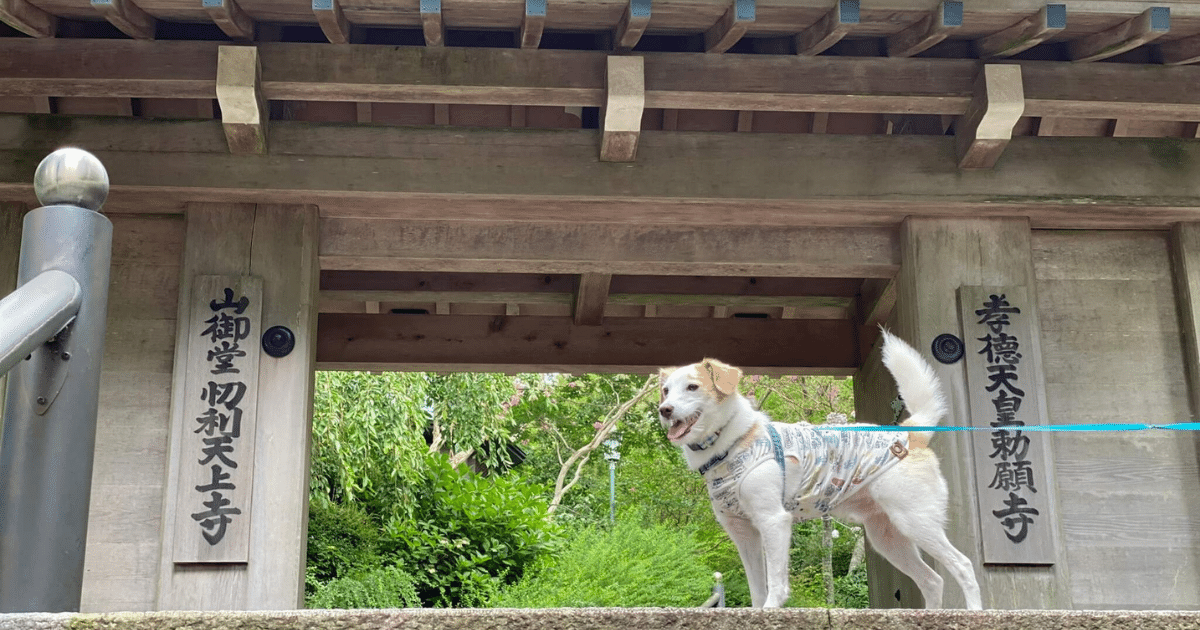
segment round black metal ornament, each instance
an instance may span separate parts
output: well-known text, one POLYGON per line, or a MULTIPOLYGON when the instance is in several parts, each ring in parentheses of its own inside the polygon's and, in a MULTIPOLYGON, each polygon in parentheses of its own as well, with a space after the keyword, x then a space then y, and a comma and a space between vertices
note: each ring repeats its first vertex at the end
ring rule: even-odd
POLYGON ((940 362, 946 364, 952 364, 960 360, 964 354, 964 344, 962 340, 953 334, 946 333, 936 336, 932 343, 932 352, 934 357, 940 362))
POLYGON ((275 326, 270 328, 263 334, 262 341, 262 348, 269 355, 276 358, 282 358, 291 353, 295 345, 295 338, 293 332, 288 328, 284 326, 275 326))

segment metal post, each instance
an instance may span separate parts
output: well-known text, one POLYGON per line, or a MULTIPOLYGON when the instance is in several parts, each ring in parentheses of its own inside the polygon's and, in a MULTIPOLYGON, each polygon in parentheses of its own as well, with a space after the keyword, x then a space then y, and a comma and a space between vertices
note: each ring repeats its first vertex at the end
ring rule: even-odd
POLYGON ((65 328, 56 331, 10 371, 2 435, 0 442, 0 613, 79 611, 96 427, 101 360, 105 330, 113 225, 98 212, 108 192, 108 176, 97 158, 80 149, 61 149, 44 158, 35 175, 35 191, 44 207, 29 212, 24 221, 17 286, 24 285, 51 269, 69 274, 82 289, 77 316, 65 328))

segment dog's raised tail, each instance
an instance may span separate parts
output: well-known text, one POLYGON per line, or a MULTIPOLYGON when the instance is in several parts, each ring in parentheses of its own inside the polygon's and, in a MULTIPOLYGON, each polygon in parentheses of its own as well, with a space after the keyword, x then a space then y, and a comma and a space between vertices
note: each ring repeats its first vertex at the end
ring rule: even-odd
MULTIPOLYGON (((947 406, 938 377, 930 365, 917 350, 896 336, 881 328, 883 338, 882 361, 895 380, 900 394, 910 415, 901 426, 936 426, 947 413, 947 406)), ((910 432, 910 446, 927 447, 933 432, 926 431, 910 432)))

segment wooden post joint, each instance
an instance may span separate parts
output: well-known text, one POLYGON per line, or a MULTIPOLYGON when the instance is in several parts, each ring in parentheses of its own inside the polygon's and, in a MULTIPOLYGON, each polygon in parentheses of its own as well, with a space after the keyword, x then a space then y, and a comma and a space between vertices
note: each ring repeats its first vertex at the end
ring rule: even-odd
POLYGON ((585 273, 580 276, 574 304, 574 323, 578 325, 597 326, 602 323, 605 305, 607 304, 611 282, 612 274, 592 273, 585 273))
POLYGON ((267 111, 266 102, 261 87, 261 63, 257 48, 249 46, 220 46, 218 52, 218 62, 216 91, 222 114, 222 120, 231 153, 240 154, 262 154, 266 153, 267 111))
POLYGON ((644 58, 640 56, 609 56, 607 60, 606 79, 606 102, 603 114, 604 118, 600 157, 601 161, 620 162, 630 162, 635 160, 645 102, 645 83, 644 58))
POLYGON ((985 64, 976 79, 973 98, 966 113, 957 120, 955 127, 957 154, 960 168, 968 169, 992 168, 1011 139, 1013 129, 1024 112, 1025 104, 1020 66, 1011 64, 985 64))

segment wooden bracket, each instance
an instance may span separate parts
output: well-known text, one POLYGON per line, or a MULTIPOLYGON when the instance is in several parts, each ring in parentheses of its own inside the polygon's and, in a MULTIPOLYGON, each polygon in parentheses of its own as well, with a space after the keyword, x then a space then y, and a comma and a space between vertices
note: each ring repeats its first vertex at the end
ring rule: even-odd
POLYGON ((350 26, 345 16, 339 0, 311 0, 312 9, 319 25, 330 43, 339 44, 350 43, 350 26))
POLYGON ((957 120, 955 127, 957 155, 960 169, 979 169, 992 168, 1011 139, 1014 127, 1024 112, 1025 104, 1020 66, 1013 64, 985 64, 975 83, 974 96, 966 113, 957 120))
POLYGON ((1071 61, 1082 62, 1095 61, 1111 57, 1145 44, 1166 34, 1170 28, 1170 7, 1151 7, 1140 14, 1113 28, 1068 43, 1068 53, 1071 61))
POLYGON ((749 28, 753 25, 756 19, 756 7, 755 0, 733 0, 723 16, 705 34, 705 51, 711 53, 721 53, 726 51, 741 39, 749 28))
POLYGON ((156 26, 156 20, 130 0, 90 0, 90 5, 107 20, 125 34, 134 39, 151 40, 155 38, 156 26))
POLYGON ((442 11, 441 0, 420 0, 420 12, 426 47, 440 47, 445 45, 446 26, 442 18, 442 11))
POLYGON ((839 0, 836 6, 814 24, 803 31, 795 37, 796 53, 803 56, 814 56, 819 54, 835 44, 860 23, 859 0, 839 0))
POLYGON ((600 160, 611 162, 630 162, 635 160, 645 102, 645 83, 644 58, 640 56, 609 56, 607 60, 606 79, 606 104, 603 111, 603 127, 600 160))
POLYGON ((525 13, 523 18, 520 36, 521 48, 526 49, 539 49, 547 12, 548 0, 525 0, 525 13))
POLYGON ((887 52, 890 57, 910 57, 926 50, 945 39, 953 31, 963 25, 963 2, 947 0, 940 3, 937 8, 915 24, 887 38, 887 52))
POLYGON ((235 0, 202 0, 203 7, 210 17, 232 40, 248 41, 254 38, 255 26, 253 21, 240 7, 235 0))
POLYGON ((1059 33, 1067 26, 1067 12, 1065 4, 1047 4, 1036 13, 999 32, 976 41, 975 46, 978 56, 982 59, 989 59, 1009 57, 1037 45, 1059 33))
POLYGON ((1200 62, 1200 36, 1194 36, 1161 44, 1158 48, 1160 61, 1167 65, 1180 65, 1200 62))
POLYGON ((574 321, 575 325, 597 326, 602 323, 605 305, 607 304, 611 282, 612 274, 592 273, 584 273, 580 276, 574 304, 574 321))
POLYGON ((222 114, 222 121, 231 154, 262 154, 266 153, 267 111, 266 102, 261 89, 261 63, 257 48, 250 46, 221 46, 218 50, 217 80, 216 91, 222 114))
POLYGON ((617 51, 624 52, 630 51, 635 47, 642 36, 651 18, 651 0, 629 0, 625 11, 617 26, 614 39, 615 43, 614 47, 617 51))
POLYGON ((32 37, 39 38, 52 38, 56 36, 57 22, 57 17, 33 5, 27 0, 0 0, 0 21, 32 37))

